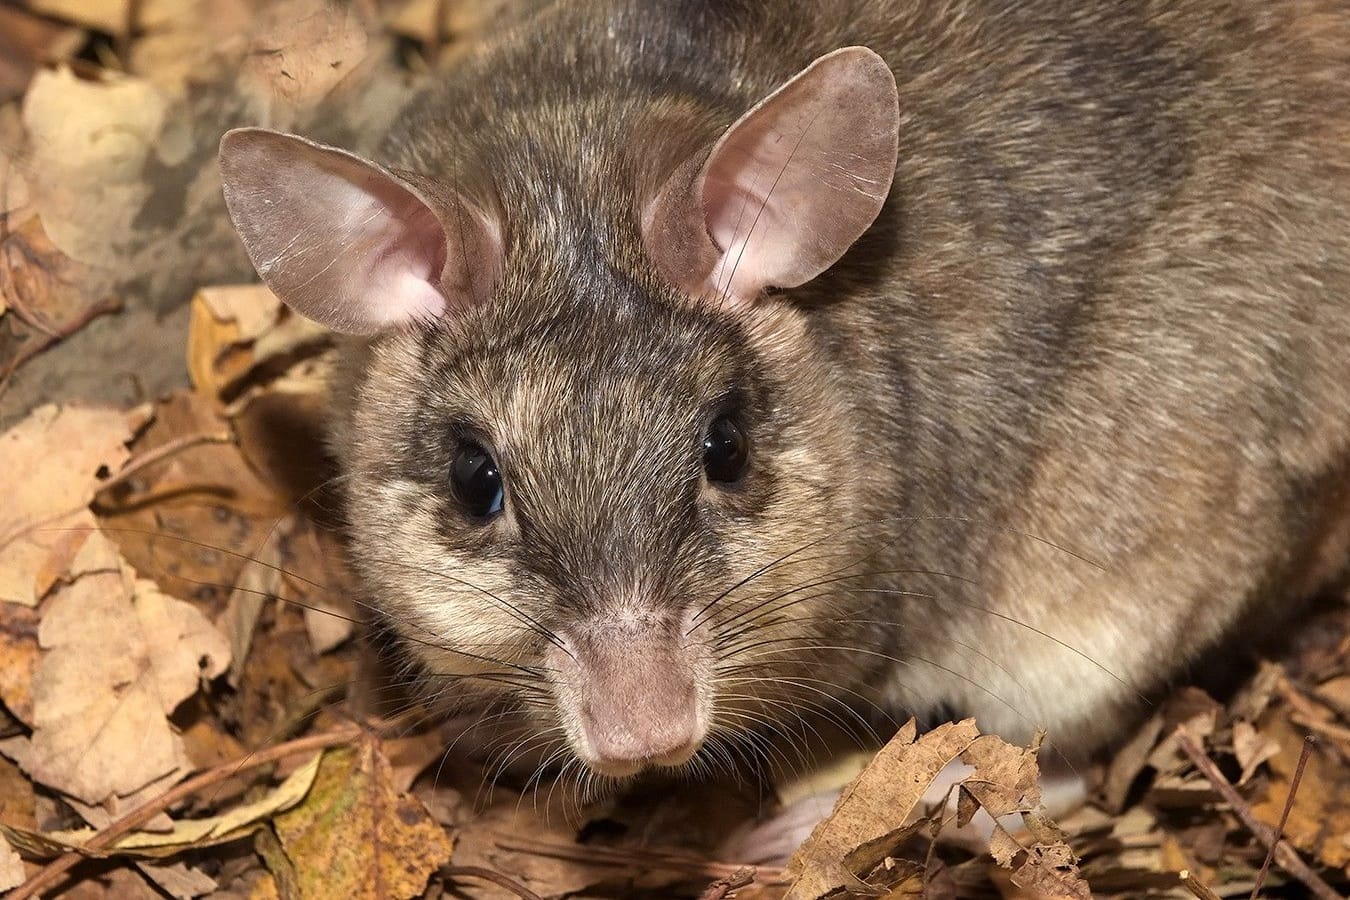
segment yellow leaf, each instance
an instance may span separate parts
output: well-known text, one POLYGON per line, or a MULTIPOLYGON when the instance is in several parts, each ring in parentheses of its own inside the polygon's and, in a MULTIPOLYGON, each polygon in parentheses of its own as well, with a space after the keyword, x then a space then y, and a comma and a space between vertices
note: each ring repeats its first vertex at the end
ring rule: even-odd
POLYGON ((291 866, 300 898, 342 897, 346 900, 394 900, 421 895, 431 873, 451 858, 452 840, 415 797, 395 791, 390 764, 373 740, 367 739, 355 747, 325 752, 314 784, 302 804, 278 816, 273 826, 291 866))
MULTIPOLYGON (((110 847, 91 855, 154 858, 237 839, 267 819, 296 805, 306 796, 317 776, 321 755, 316 753, 306 764, 295 771, 276 789, 259 800, 238 807, 218 816, 174 822, 171 830, 161 832, 137 831, 125 835, 110 847)), ((51 832, 43 832, 0 825, 0 831, 16 845, 27 849, 31 855, 48 858, 70 850, 80 851, 99 831, 91 828, 51 832)))

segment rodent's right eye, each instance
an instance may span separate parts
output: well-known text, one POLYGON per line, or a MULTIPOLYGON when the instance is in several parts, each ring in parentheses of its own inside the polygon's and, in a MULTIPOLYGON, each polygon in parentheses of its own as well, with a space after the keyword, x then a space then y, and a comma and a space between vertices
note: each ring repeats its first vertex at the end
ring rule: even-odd
POLYGON ((453 489, 457 498, 471 516, 481 520, 488 519, 503 511, 504 493, 502 477, 495 461, 487 450, 477 443, 465 443, 460 446, 451 465, 450 475, 453 489))

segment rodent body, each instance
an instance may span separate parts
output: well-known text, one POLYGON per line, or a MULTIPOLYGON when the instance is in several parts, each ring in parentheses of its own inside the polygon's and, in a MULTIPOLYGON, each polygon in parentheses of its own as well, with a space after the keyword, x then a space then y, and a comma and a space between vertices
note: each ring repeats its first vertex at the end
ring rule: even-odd
MULTIPOLYGON (((1043 725, 1059 748, 1087 751, 1122 735, 1147 694, 1227 640, 1248 615, 1263 621, 1342 574, 1349 538, 1343 493, 1350 461, 1350 12, 1340 2, 854 2, 616 0, 540 9, 449 73, 401 117, 380 162, 438 218, 446 245, 423 252, 437 294, 417 295, 435 315, 353 330, 335 403, 335 445, 347 474, 353 560, 373 599, 419 660, 431 691, 475 703, 515 704, 542 742, 557 741, 602 774, 684 763, 702 747, 793 728, 796 719, 874 703, 894 711, 971 713, 985 729, 1020 737, 1043 725), (664 252, 682 220, 659 200, 686 164, 698 169, 727 127, 827 53, 859 45, 879 53, 896 77, 899 143, 856 152, 867 163, 895 154, 894 179, 874 224, 824 273, 782 291, 774 280, 709 296, 676 282, 706 251, 664 252), (467 516, 447 477, 468 444, 491 455, 505 493, 490 522, 467 516), (749 444, 748 465, 730 484, 712 484, 703 447, 711 424, 729 415, 749 444)), ((325 267, 281 250, 315 223, 301 216, 249 232, 247 223, 277 215, 248 200, 276 188, 226 144, 222 157, 232 212, 265 279, 299 310, 343 328, 347 313, 303 293, 325 267)), ((760 227, 831 234, 808 187, 760 227)), ((265 161, 330 151, 273 143, 257 151, 265 161)), ((849 149, 821 147, 821 166, 849 166, 849 149)))

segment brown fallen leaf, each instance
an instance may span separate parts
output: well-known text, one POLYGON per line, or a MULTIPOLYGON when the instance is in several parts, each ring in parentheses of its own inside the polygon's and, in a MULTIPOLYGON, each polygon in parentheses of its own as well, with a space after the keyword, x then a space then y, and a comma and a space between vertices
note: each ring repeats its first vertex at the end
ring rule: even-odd
POLYGON ((1038 734, 1029 748, 1016 746, 994 735, 979 736, 961 755, 961 761, 975 769, 960 783, 960 821, 969 821, 971 806, 977 806, 994 819, 989 853, 1001 867, 1013 869, 1012 882, 1027 891, 1047 896, 1091 900, 1091 891, 1079 873, 1077 857, 1065 841, 1063 833, 1041 814, 1041 796, 1037 755, 1043 736, 1038 734), (1013 829, 1018 818, 1028 838, 1023 841, 1013 829))
POLYGON ((323 490, 332 486, 335 468, 326 454, 327 423, 330 412, 326 392, 327 366, 323 359, 306 359, 289 369, 285 375, 269 383, 262 389, 252 388, 225 410, 238 437, 241 453, 280 498, 295 506, 305 505, 312 509, 328 500, 323 490))
POLYGON ((193 87, 201 97, 203 87, 213 94, 235 78, 246 48, 246 37, 255 18, 256 0, 137 0, 134 10, 136 34, 122 52, 121 59, 127 71, 151 81, 170 94, 186 99, 193 87))
POLYGON ((917 725, 912 718, 845 790, 830 816, 820 824, 788 863, 788 874, 795 879, 786 896, 791 900, 814 900, 841 889, 863 886, 859 877, 873 868, 887 855, 874 847, 902 832, 928 788, 947 765, 959 757, 979 736, 973 719, 942 725, 916 739, 917 725))
POLYGON ((204 681, 223 673, 229 664, 229 647, 223 636, 192 606, 164 595, 149 580, 139 579, 104 537, 94 533, 85 548, 104 562, 102 569, 89 572, 53 593, 39 630, 39 642, 44 652, 32 685, 34 728, 29 773, 37 780, 88 804, 99 804, 112 797, 129 795, 175 771, 186 771, 188 764, 182 741, 166 717, 204 681))
POLYGON ((32 713, 31 682, 40 658, 37 636, 39 618, 36 610, 16 604, 0 602, 0 703, 19 719, 31 723, 32 713))
POLYGON ((1061 839, 1048 842, 1035 840, 1025 843, 1019 840, 1001 824, 996 823, 990 843, 990 853, 999 865, 1013 870, 1011 879, 1015 885, 1037 896, 1078 900, 1091 900, 1093 895, 1087 883, 1079 873, 1077 857, 1061 839))
POLYGON ((93 520, 85 511, 98 490, 100 479, 116 472, 131 455, 126 446, 148 418, 148 409, 140 408, 127 412, 101 408, 59 407, 50 405, 39 408, 0 437, 0 459, 7 461, 0 473, 0 494, 6 501, 0 508, 0 600, 34 606, 52 584, 42 582, 43 571, 50 571, 53 553, 68 562, 92 532, 93 520))
POLYGON ((44 63, 64 59, 77 52, 87 39, 85 32, 61 23, 42 18, 11 6, 0 6, 0 103, 21 95, 38 66, 44 63))
POLYGON ((181 862, 161 864, 139 862, 135 865, 143 875, 163 891, 176 900, 190 900, 214 892, 218 887, 218 883, 199 869, 193 868, 181 862))
POLYGON ((960 791, 974 799, 980 807, 996 819, 1013 814, 1036 811, 1040 805, 1039 769, 1036 756, 1043 736, 1038 734, 1030 748, 1017 747, 994 735, 982 735, 960 754, 961 761, 975 769, 962 781, 960 791))
POLYGON ((1233 749, 1241 770, 1237 783, 1240 787, 1250 780, 1260 765, 1279 753, 1281 748, 1277 742, 1262 734, 1247 720, 1238 720, 1233 727, 1233 749))
POLYGON ((0 891, 7 891, 19 886, 26 878, 23 862, 18 852, 4 841, 0 839, 0 891))
POLYGON ((246 664, 257 624, 265 603, 279 594, 282 574, 282 544, 294 529, 294 523, 287 517, 276 524, 241 569, 228 599, 226 609, 218 622, 231 643, 232 659, 229 674, 229 683, 237 687, 246 664))
POLYGON ((77 23, 116 36, 125 36, 131 28, 133 0, 27 0, 27 5, 35 11, 54 18, 77 23))
POLYGON ((299 116, 325 99, 342 81, 367 62, 371 49, 371 24, 365 20, 357 5, 338 6, 319 0, 289 0, 267 7, 245 61, 243 75, 246 92, 258 98, 268 120, 276 127, 290 128, 299 116))
POLYGON ((234 400, 251 384, 278 377, 292 364, 323 351, 331 344, 331 331, 288 311, 265 285, 245 284, 202 288, 193 298, 186 356, 189 373, 197 392, 216 399, 222 405, 234 400))
MULTIPOLYGON (((1314 749, 1310 755, 1293 805, 1284 828, 1284 837, 1296 847, 1310 854, 1324 866, 1341 869, 1350 875, 1350 769, 1321 749, 1314 749)), ((1252 804, 1252 812, 1260 821, 1273 828, 1280 822, 1303 745, 1303 736, 1287 719, 1288 707, 1272 707, 1257 726, 1260 732, 1278 745, 1279 751, 1269 759, 1270 780, 1264 796, 1252 804)))
POLYGON ((274 828, 300 898, 344 897, 354 900, 397 900, 421 895, 430 874, 450 859, 453 846, 451 839, 412 795, 395 792, 390 767, 375 739, 367 737, 354 747, 324 752, 314 784, 302 804, 276 817, 274 828))
POLYGON ((1340 716, 1350 722, 1350 674, 1333 677, 1317 686, 1315 693, 1317 697, 1337 711, 1340 716))
POLYGON ((36 798, 32 784, 24 776, 17 765, 7 759, 0 757, 0 822, 11 826, 32 828, 36 826, 36 798))
POLYGON ((135 233, 134 221, 153 189, 142 177, 148 163, 168 155, 170 165, 182 151, 175 142, 161 139, 172 115, 171 101, 154 85, 142 79, 108 73, 97 81, 78 78, 68 67, 39 71, 23 101, 23 118, 29 137, 29 170, 34 202, 53 244, 73 260, 102 269, 115 269, 130 237, 135 233))
MULTIPOLYGON (((4 388, 15 372, 26 363, 98 317, 122 308, 105 274, 72 258, 54 243, 43 220, 34 213, 36 203, 28 203, 16 211, 3 212, 3 220, 7 227, 0 231, 0 314, 6 313, 6 327, 0 330, 0 389, 4 388)), ((9 176, 1 187, 7 196, 17 181, 9 176)), ((19 192, 26 191, 27 179, 17 179, 19 192)), ((0 153, 0 166, 7 163, 0 153)))

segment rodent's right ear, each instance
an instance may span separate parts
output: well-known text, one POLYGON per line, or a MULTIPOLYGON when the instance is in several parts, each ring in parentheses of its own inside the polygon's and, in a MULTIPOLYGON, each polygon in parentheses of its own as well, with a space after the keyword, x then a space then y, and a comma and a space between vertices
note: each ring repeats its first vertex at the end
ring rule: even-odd
POLYGON ((740 117, 705 154, 697 154, 675 171, 642 211, 642 235, 650 257, 672 282, 692 294, 749 303, 766 287, 794 288, 815 277, 837 261, 876 219, 889 193, 897 161, 899 121, 897 85, 888 64, 872 50, 858 46, 842 48, 822 56, 740 117))
POLYGON ((460 306, 483 300, 490 294, 501 268, 502 244, 498 223, 471 203, 431 182, 399 175, 351 153, 295 136, 256 127, 230 130, 221 140, 219 156, 224 195, 231 219, 259 275, 278 297, 303 315, 342 333, 367 334, 434 319, 460 306))

